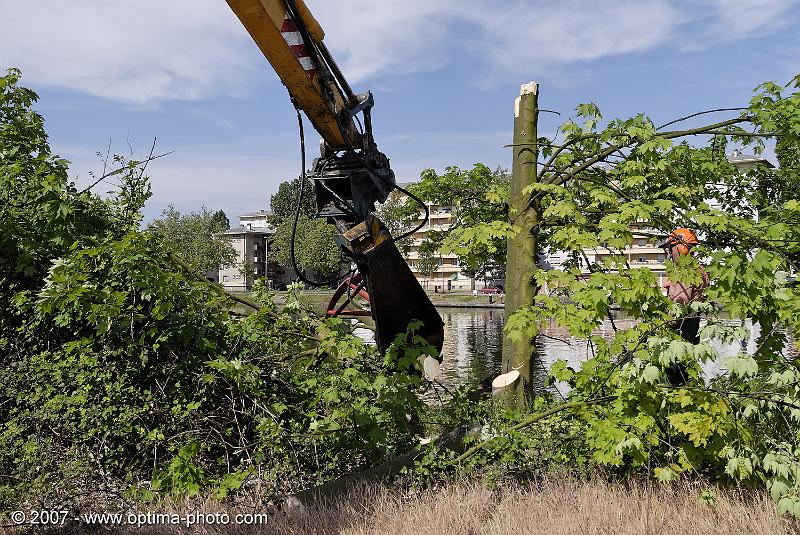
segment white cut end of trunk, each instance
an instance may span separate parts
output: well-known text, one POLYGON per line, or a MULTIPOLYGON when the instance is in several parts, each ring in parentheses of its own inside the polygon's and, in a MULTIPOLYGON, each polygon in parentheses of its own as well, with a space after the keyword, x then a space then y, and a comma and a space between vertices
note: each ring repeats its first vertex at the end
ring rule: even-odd
POLYGON ((531 94, 536 95, 538 92, 538 83, 532 80, 531 82, 521 85, 520 91, 520 95, 524 95, 531 94))
POLYGON ((437 360, 430 356, 426 355, 422 361, 422 367, 424 376, 427 380, 432 382, 441 379, 441 365, 437 360))
POLYGON ((492 381, 492 390, 493 394, 497 394, 514 385, 520 378, 520 372, 516 370, 513 370, 507 373, 501 374, 492 381))

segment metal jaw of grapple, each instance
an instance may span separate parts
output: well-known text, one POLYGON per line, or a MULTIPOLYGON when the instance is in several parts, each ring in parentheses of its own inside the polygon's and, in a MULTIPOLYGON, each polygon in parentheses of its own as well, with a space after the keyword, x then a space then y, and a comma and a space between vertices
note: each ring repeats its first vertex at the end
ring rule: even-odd
POLYGON ((370 214, 365 221, 343 231, 339 238, 340 244, 354 260, 365 280, 371 308, 371 315, 375 322, 375 336, 378 347, 382 350, 386 350, 398 334, 406 334, 409 324, 416 320, 423 324, 416 332, 440 352, 443 344, 443 321, 398 250, 389 232, 376 216, 370 214))

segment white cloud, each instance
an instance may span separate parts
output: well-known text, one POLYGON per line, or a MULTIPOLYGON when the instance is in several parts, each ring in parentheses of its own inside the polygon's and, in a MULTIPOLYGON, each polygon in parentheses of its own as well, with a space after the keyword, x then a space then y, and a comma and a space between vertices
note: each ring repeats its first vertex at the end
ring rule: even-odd
MULTIPOLYGON (((499 0, 489 3, 478 0, 306 0, 327 33, 326 42, 352 82, 434 70, 450 62, 470 62, 479 77, 485 71, 542 74, 541 70, 567 69, 577 62, 650 50, 662 46, 697 47, 764 34, 791 23, 798 0, 499 0)), ((189 100, 242 91, 254 86, 258 77, 274 75, 224 0, 69 0, 0 0, 0 65, 21 65, 31 85, 64 87, 117 101, 149 103, 167 99, 189 100)))
POLYGON ((681 43, 694 42, 703 36, 700 47, 712 46, 722 39, 733 40, 774 32, 792 19, 786 15, 799 0, 561 0, 556 2, 541 0, 500 0, 489 3, 478 0, 410 0, 403 2, 387 2, 383 0, 307 0, 327 33, 326 42, 354 82, 373 77, 382 77, 429 70, 466 55, 485 60, 483 65, 472 63, 480 78, 486 71, 540 73, 544 70, 564 69, 578 62, 605 57, 646 51, 662 46, 683 47, 681 43))
POLYGON ((791 23, 791 17, 785 17, 792 7, 797 7, 797 0, 710 0, 710 6, 713 11, 713 19, 708 25, 706 34, 709 38, 720 41, 752 36, 762 34, 791 23))
POLYGON ((213 209, 223 209, 232 220, 240 214, 268 208, 270 196, 277 191, 279 183, 297 174, 298 165, 295 159, 266 156, 228 155, 223 147, 219 147, 219 152, 204 154, 193 148, 190 153, 178 152, 173 160, 168 159, 164 162, 153 162, 153 168, 148 170, 153 190, 153 196, 145 210, 145 216, 152 219, 169 203, 182 210, 196 209, 204 205, 213 209))
POLYGON ((674 8, 667 2, 660 0, 599 0, 592 2, 570 0, 553 3, 516 3, 506 9, 482 13, 478 15, 483 21, 484 43, 496 64, 513 71, 531 71, 546 66, 569 64, 578 61, 647 50, 665 42, 673 32, 678 20, 674 8))
POLYGON ((440 66, 447 60, 448 52, 446 44, 449 30, 449 24, 460 10, 457 2, 450 0, 409 0, 397 1, 375 0, 322 0, 312 1, 308 0, 307 4, 326 31, 325 43, 335 54, 337 62, 351 82, 357 82, 377 73, 390 73, 395 75, 429 70, 440 66))
POLYGON ((27 82, 37 86, 54 86, 63 87, 114 100, 139 103, 168 99, 192 100, 213 94, 235 90, 246 78, 249 62, 254 56, 248 53, 249 38, 225 2, 218 0, 141 0, 134 2, 123 0, 0 0, 0 65, 22 67, 27 82))

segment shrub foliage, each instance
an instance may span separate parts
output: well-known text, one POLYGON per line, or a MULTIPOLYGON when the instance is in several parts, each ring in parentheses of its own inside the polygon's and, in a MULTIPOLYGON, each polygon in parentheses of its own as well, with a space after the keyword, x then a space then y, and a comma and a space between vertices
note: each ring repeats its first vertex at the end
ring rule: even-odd
POLYGON ((151 499, 166 495, 184 496, 211 490, 222 496, 251 480, 266 495, 285 494, 383 460, 415 441, 418 378, 402 372, 415 364, 414 349, 390 351, 383 357, 352 334, 350 325, 340 320, 319 318, 303 309, 295 291, 280 312, 265 289, 256 290, 257 311, 245 317, 230 312, 232 302, 222 293, 172 260, 171 251, 157 233, 139 232, 139 211, 149 194, 143 163, 117 158, 112 174, 122 185, 109 199, 79 189, 68 180, 67 163, 51 153, 41 116, 32 109, 37 95, 18 85, 20 72, 11 69, 0 81, 0 331, 0 502, 5 507, 37 498, 48 504, 65 504, 88 492, 126 499, 151 499))

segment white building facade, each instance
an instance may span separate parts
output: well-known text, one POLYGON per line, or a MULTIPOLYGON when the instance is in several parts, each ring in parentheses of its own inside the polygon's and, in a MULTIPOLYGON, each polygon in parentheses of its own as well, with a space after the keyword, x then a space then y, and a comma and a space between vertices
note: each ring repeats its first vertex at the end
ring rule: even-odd
POLYGON ((256 280, 268 277, 268 256, 269 238, 276 232, 267 222, 269 213, 264 211, 247 214, 239 216, 239 225, 225 232, 224 235, 237 253, 234 265, 224 269, 219 270, 219 282, 227 291, 250 291, 256 280))

